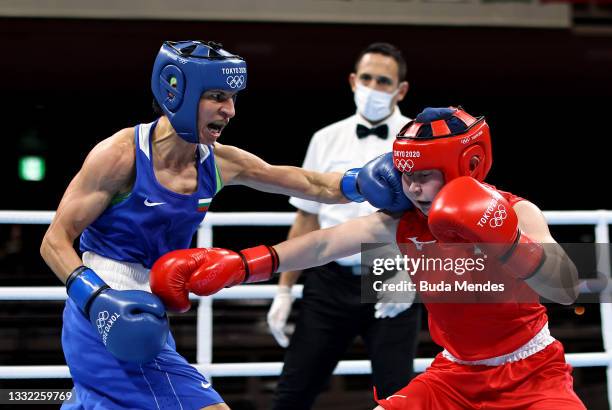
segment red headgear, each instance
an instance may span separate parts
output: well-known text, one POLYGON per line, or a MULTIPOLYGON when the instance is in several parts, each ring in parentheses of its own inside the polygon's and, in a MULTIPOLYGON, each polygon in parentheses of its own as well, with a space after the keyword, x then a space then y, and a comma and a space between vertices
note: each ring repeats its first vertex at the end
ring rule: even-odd
POLYGON ((484 180, 492 165, 492 154, 489 128, 483 117, 474 118, 460 108, 449 107, 454 111, 445 118, 436 119, 429 122, 418 122, 414 120, 410 122, 400 131, 393 145, 393 160, 395 168, 401 172, 412 172, 430 169, 437 169, 442 171, 446 183, 460 176, 471 176, 480 181, 484 180), (474 169, 470 169, 471 160, 476 156, 479 160, 474 169))

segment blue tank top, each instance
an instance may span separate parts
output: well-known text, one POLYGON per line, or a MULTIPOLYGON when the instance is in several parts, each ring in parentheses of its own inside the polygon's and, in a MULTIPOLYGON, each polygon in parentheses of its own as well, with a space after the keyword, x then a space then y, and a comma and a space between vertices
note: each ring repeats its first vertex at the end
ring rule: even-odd
POLYGON ((221 188, 222 184, 215 165, 214 154, 211 147, 199 144, 196 155, 198 179, 196 192, 187 195, 174 192, 161 185, 156 179, 153 168, 151 136, 157 122, 147 124, 141 124, 135 127, 136 160, 136 178, 131 192, 119 201, 112 201, 110 206, 89 226, 82 233, 80 239, 80 250, 93 252, 102 256, 121 261, 138 263, 149 269, 161 255, 173 250, 189 248, 194 234, 202 221, 214 196, 221 188))

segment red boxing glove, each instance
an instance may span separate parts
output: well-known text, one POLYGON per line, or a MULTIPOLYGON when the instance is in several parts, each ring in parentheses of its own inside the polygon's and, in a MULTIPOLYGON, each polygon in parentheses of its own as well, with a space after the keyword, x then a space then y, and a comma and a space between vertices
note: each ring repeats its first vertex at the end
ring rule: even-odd
POLYGON ((248 283, 268 280, 278 267, 278 256, 273 248, 262 245, 257 247, 242 250, 238 253, 230 250, 219 248, 204 248, 177 250, 165 254, 156 261, 150 272, 150 284, 152 292, 160 298, 168 310, 180 312, 184 312, 190 309, 189 291, 201 296, 209 296, 224 288, 243 283, 248 283))
POLYGON ((511 274, 517 278, 524 279, 528 278, 540 268, 544 261, 545 255, 542 245, 532 240, 518 229, 518 218, 515 212, 508 202, 500 193, 471 177, 464 176, 455 179, 445 185, 435 198, 429 211, 428 222, 431 232, 439 241, 453 243, 459 242, 496 244, 492 248, 511 274))

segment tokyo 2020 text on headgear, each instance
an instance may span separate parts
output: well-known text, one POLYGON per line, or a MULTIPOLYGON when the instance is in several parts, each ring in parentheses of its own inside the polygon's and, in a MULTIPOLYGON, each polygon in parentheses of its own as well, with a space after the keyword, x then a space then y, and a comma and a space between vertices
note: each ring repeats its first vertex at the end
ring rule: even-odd
POLYGON ((197 118, 199 102, 203 93, 208 90, 223 90, 231 92, 236 92, 246 88, 247 76, 247 69, 245 60, 224 50, 219 43, 198 41, 165 41, 156 58, 152 75, 151 84, 154 97, 170 121, 177 134, 188 142, 197 143, 199 139, 197 124, 197 118))
POLYGON ((401 172, 413 172, 430 169, 437 169, 442 171, 446 183, 460 176, 471 176, 480 181, 484 180, 492 165, 492 152, 489 128, 483 116, 475 118, 460 108, 448 107, 450 108, 427 108, 401 130, 394 143, 393 150, 393 159, 395 168, 401 172), (475 156, 479 161, 474 161, 475 156))

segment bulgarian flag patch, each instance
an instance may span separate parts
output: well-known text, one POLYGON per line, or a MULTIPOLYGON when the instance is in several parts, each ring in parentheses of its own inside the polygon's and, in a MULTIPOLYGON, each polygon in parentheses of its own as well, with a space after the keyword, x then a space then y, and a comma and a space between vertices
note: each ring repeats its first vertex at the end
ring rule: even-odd
POLYGON ((197 208, 198 212, 206 212, 208 209, 212 200, 212 198, 206 198, 202 199, 199 199, 198 202, 198 206, 197 208))

